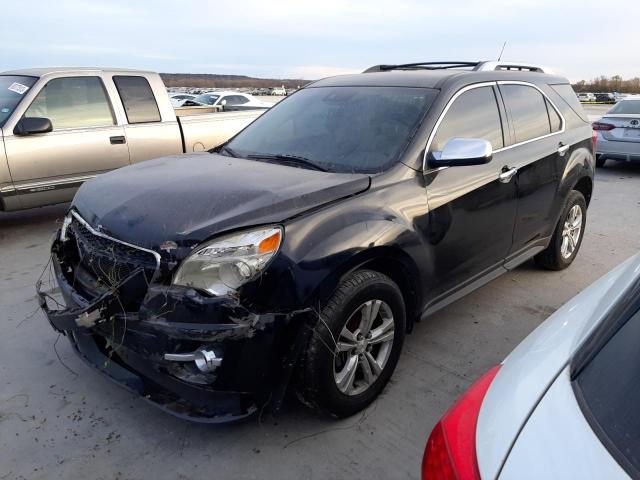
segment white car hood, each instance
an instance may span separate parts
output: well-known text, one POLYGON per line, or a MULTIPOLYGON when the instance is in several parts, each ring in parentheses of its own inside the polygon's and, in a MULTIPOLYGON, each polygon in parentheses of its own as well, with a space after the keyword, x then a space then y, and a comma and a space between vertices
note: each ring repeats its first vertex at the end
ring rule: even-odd
POLYGON ((517 347, 504 361, 502 367, 492 383, 484 399, 479 416, 476 434, 477 458, 482 479, 496 479, 505 459, 524 424, 542 397, 559 374, 565 367, 573 354, 593 329, 620 298, 633 279, 640 275, 640 255, 636 255, 623 263, 572 299, 544 322, 517 347))

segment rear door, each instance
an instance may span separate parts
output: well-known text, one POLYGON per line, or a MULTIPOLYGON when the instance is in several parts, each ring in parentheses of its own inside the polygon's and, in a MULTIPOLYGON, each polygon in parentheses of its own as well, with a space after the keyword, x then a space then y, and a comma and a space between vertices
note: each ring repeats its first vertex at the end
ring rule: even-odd
POLYGON ((531 255, 530 249, 542 249, 555 227, 559 203, 562 199, 558 198, 560 179, 567 157, 569 146, 562 143, 562 134, 565 128, 565 122, 558 110, 536 85, 519 82, 499 82, 499 86, 508 116, 513 142, 504 149, 505 162, 512 168, 517 169, 517 187, 518 205, 511 254, 516 260, 520 254, 531 255))
MULTIPOLYGON (((456 94, 438 123, 428 146, 427 165, 425 172, 429 210, 428 242, 433 252, 433 284, 427 287, 432 293, 444 297, 476 281, 488 280, 490 275, 501 271, 501 266, 511 246, 516 210, 516 188, 513 179, 500 178, 509 168, 504 148, 509 134, 503 127, 506 123, 505 114, 498 97, 497 86, 493 83, 483 83, 464 88, 456 94), (488 140, 492 145, 494 153, 492 161, 484 165, 437 168, 428 168, 428 162, 437 152, 441 152, 448 140, 455 138, 480 138, 488 140)), ((440 296, 433 303, 439 303, 440 296)))
POLYGON ((130 161, 134 163, 159 157, 183 152, 182 135, 176 118, 162 118, 155 96, 147 78, 140 75, 113 75, 112 79, 120 98, 127 122, 124 128, 129 149, 130 161))
POLYGON ((53 131, 49 133, 16 137, 11 130, 6 132, 5 141, 6 153, 16 192, 23 208, 71 200, 78 186, 85 180, 102 172, 129 165, 129 153, 124 140, 124 128, 117 124, 113 109, 105 90, 101 77, 97 76, 54 77, 44 85, 24 113, 24 117, 43 117, 51 119, 53 131))

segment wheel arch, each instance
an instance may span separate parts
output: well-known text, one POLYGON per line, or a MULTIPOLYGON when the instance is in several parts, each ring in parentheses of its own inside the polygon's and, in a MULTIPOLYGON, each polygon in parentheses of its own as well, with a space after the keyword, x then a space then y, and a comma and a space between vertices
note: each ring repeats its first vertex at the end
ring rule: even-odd
POLYGON ((422 302, 421 285, 418 267, 408 254, 398 248, 387 246, 378 246, 361 251, 343 263, 324 279, 311 296, 319 302, 326 301, 338 287, 342 280, 352 272, 363 269, 369 269, 386 275, 397 285, 401 292, 405 303, 407 332, 411 332, 413 325, 420 315, 422 302))

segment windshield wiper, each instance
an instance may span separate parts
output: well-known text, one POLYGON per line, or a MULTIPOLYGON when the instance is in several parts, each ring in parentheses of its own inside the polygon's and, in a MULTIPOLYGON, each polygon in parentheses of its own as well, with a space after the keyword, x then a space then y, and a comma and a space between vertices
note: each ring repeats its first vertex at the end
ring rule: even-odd
POLYGON ((213 149, 208 152, 212 153, 216 152, 219 153, 226 152, 231 156, 235 158, 239 158, 240 156, 233 149, 229 147, 225 144, 222 145, 213 149))
POLYGON ((283 163, 287 163, 296 164, 308 168, 319 171, 326 172, 327 169, 318 165, 310 160, 304 157, 295 155, 283 154, 254 154, 246 156, 248 157, 246 158, 253 159, 272 161, 282 161, 283 163))

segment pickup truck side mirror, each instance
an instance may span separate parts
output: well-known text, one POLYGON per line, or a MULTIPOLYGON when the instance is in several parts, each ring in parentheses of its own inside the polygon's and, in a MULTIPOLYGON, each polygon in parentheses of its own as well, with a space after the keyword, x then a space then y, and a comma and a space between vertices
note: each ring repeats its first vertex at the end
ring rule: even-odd
POLYGON ((491 143, 483 139, 457 138, 452 138, 446 143, 442 152, 433 152, 430 162, 434 167, 455 166, 464 166, 485 164, 491 161, 493 152, 491 143))
POLYGON ((38 117, 23 117, 16 125, 14 129, 14 135, 23 136, 34 134, 38 134, 51 132, 53 129, 50 119, 38 117))

